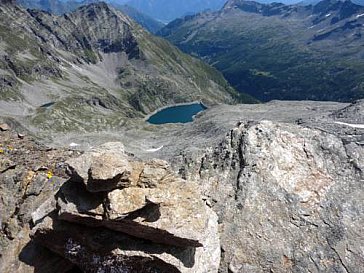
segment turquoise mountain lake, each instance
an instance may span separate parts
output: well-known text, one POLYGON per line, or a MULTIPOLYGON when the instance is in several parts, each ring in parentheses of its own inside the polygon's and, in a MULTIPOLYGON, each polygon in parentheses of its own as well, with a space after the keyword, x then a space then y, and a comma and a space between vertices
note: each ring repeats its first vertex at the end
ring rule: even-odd
POLYGON ((205 110, 206 108, 203 104, 199 103, 193 103, 195 104, 183 105, 179 105, 166 108, 159 111, 155 114, 150 117, 147 121, 148 122, 152 124, 178 123, 185 123, 192 122, 193 120, 193 116, 194 116, 198 113, 205 110))

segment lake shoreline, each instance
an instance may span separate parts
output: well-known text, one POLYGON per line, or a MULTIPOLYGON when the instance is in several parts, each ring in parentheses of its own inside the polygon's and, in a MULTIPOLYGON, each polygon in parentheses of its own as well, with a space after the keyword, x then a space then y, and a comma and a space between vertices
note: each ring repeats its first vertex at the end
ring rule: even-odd
POLYGON ((186 106, 191 105, 198 104, 202 105, 205 110, 209 108, 201 101, 191 101, 193 102, 179 103, 171 104, 167 106, 163 106, 163 107, 157 109, 144 117, 143 120, 144 121, 149 123, 148 120, 153 116, 159 112, 164 110, 168 108, 180 106, 186 106))
POLYGON ((194 101, 192 102, 182 103, 178 103, 170 105, 157 109, 152 113, 148 115, 144 118, 144 122, 146 122, 153 125, 157 125, 169 123, 180 124, 192 122, 195 120, 195 116, 209 108, 201 101, 194 101), (187 116, 181 116, 181 113, 185 113, 187 116))

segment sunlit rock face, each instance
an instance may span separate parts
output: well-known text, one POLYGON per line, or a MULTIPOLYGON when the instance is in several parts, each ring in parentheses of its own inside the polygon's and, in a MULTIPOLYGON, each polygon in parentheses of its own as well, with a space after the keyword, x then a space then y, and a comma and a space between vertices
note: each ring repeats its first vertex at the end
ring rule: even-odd
POLYGON ((342 139, 332 134, 291 124, 263 121, 242 123, 230 131, 223 142, 217 147, 198 155, 186 154, 174 163, 175 168, 186 178, 199 180, 204 189, 205 195, 209 196, 222 224, 221 233, 221 241, 224 257, 219 272, 264 272, 268 270, 280 272, 303 272, 308 269, 313 272, 353 272, 362 267, 363 256, 361 252, 361 245, 363 241, 363 222, 364 208, 362 200, 364 196, 362 160, 364 149, 358 144, 352 142, 345 144, 342 139))
MULTIPOLYGON (((218 231, 217 216, 204 202, 197 183, 183 180, 175 175, 165 161, 155 160, 144 162, 129 159, 120 143, 108 143, 67 162, 71 173, 71 179, 64 184, 56 195, 56 205, 53 209, 42 209, 34 214, 38 222, 33 231, 33 239, 65 258, 86 272, 94 270, 123 270, 127 272, 217 272, 220 260, 220 248, 218 231), (89 185, 95 182, 97 176, 97 187, 89 185), (39 215, 42 211, 46 212, 44 216, 39 215), (101 237, 105 239, 103 243, 101 237)), ((47 203, 43 206, 52 206, 52 203, 47 203)))

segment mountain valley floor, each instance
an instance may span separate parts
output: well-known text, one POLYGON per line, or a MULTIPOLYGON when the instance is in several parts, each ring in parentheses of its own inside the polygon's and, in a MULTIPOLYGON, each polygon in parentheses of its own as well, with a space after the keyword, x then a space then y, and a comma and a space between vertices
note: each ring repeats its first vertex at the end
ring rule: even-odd
POLYGON ((65 132, 64 134, 54 134, 51 139, 46 140, 47 144, 53 147, 67 147, 71 144, 75 149, 86 150, 108 141, 119 141, 123 142, 127 150, 143 158, 159 157, 164 159, 168 159, 186 149, 203 149, 207 146, 213 146, 219 143, 229 130, 241 122, 258 122, 264 120, 297 124, 307 127, 326 131, 344 138, 360 142, 364 140, 359 137, 357 132, 361 128, 355 128, 339 123, 360 124, 364 123, 362 110, 353 113, 349 113, 344 116, 338 114, 341 110, 359 105, 363 105, 364 101, 359 101, 353 106, 349 103, 306 101, 273 101, 262 104, 216 105, 209 108, 196 116, 194 122, 183 124, 174 124, 152 125, 140 119, 133 119, 129 126, 116 131, 106 131, 90 133, 65 132), (147 151, 162 146, 163 148, 154 153, 147 151))

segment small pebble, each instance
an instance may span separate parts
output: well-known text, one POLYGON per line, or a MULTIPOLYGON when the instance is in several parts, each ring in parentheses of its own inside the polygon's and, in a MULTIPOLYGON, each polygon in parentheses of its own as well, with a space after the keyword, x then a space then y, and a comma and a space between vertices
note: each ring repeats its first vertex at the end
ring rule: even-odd
POLYGON ((8 124, 4 123, 0 124, 0 131, 6 131, 10 130, 10 126, 8 124))
POLYGON ((44 166, 35 166, 33 169, 33 171, 37 172, 38 171, 44 171, 48 170, 48 167, 44 166))

